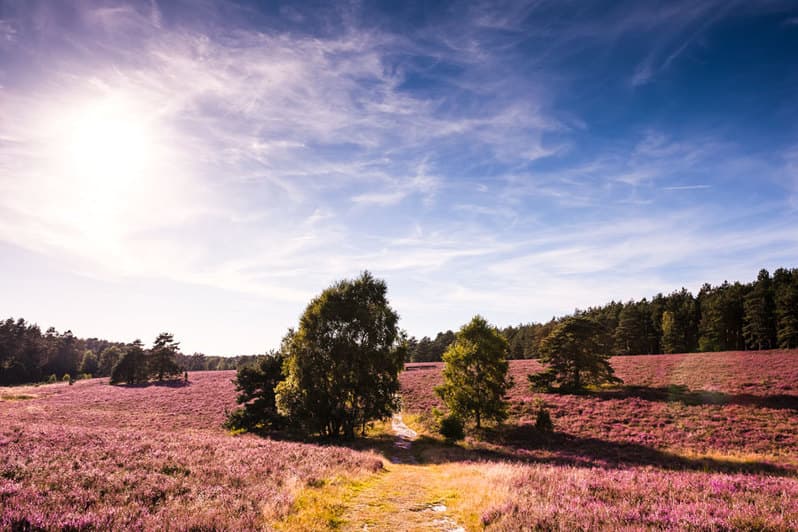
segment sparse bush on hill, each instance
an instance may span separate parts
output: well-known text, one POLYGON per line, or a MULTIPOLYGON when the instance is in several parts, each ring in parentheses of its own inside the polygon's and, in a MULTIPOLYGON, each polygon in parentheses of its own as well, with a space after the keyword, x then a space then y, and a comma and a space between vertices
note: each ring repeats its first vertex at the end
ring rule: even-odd
POLYGON ((579 390, 588 385, 623 382, 615 376, 603 340, 606 336, 606 332, 600 324, 589 318, 578 316, 567 319, 560 323, 542 343, 540 362, 550 367, 542 371, 528 376, 529 381, 534 389, 551 388, 556 384, 562 390, 579 390))
POLYGON ((490 326, 482 316, 475 316, 468 324, 464 325, 456 335, 455 340, 444 354, 444 384, 436 388, 436 392, 454 414, 462 419, 474 419, 477 428, 481 428, 483 421, 491 420, 499 422, 507 418, 506 392, 512 385, 512 380, 507 377, 507 368, 508 342, 495 327, 490 326))
POLYGON ((282 351, 286 358, 284 369, 286 377, 276 388, 277 403, 280 413, 287 416, 291 425, 309 432, 331 437, 353 438, 357 430, 363 432, 370 421, 390 416, 397 406, 398 375, 403 367, 406 343, 398 328, 398 316, 389 305, 386 296, 387 288, 385 283, 364 272, 358 279, 337 282, 312 300, 301 317, 298 329, 290 331, 283 342, 282 351))
POLYGON ((464 422, 458 415, 451 414, 441 419, 439 430, 440 434, 444 436, 447 441, 451 443, 461 440, 465 438, 464 422))

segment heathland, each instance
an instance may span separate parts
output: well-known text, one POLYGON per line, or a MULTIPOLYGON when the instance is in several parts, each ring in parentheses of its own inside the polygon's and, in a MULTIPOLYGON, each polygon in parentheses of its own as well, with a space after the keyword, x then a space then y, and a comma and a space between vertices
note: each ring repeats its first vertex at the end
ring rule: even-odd
POLYGON ((798 350, 614 357, 610 361, 624 384, 590 389, 578 394, 530 392, 525 375, 540 369, 536 361, 511 361, 510 418, 503 424, 473 434, 457 445, 447 445, 435 434, 433 409, 444 409, 433 388, 441 382, 441 364, 410 364, 400 376, 403 419, 420 434, 410 449, 394 447, 389 425, 377 423, 366 438, 340 445, 317 440, 302 442, 233 434, 222 427, 227 413, 235 407, 234 372, 193 372, 188 382, 112 387, 103 379, 0 389, 0 529, 150 529, 201 530, 224 529, 456 529, 610 529, 789 530, 798 528, 798 350), (537 430, 533 421, 542 401, 552 416, 553 432, 537 430))

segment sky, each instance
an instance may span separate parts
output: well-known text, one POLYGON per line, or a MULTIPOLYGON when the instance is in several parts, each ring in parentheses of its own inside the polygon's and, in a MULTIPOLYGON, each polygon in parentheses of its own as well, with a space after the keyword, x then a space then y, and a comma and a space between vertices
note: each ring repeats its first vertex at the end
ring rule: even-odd
POLYGON ((498 326, 537 321, 615 300, 630 300, 726 280, 752 281, 760 268, 798 267, 798 5, 793 1, 720 1, 342 2, 228 2, 203 0, 123 2, 0 0, 0 313, 89 337, 151 342, 160 331, 173 331, 184 352, 224 355, 261 353, 276 347, 312 298, 334 282, 368 270, 388 283, 388 299, 401 316, 400 326, 417 337, 459 327, 478 312, 498 326))

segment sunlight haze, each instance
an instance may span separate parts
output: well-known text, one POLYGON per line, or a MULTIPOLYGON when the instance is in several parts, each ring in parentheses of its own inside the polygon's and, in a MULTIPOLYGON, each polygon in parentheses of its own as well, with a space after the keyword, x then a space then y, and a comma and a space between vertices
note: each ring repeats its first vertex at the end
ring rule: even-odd
POLYGON ((579 308, 728 280, 753 281, 761 268, 795 267, 798 254, 798 10, 793 2, 734 3, 721 1, 580 3, 560 2, 344 3, 0 1, 0 308, 2 314, 90 337, 150 342, 160 331, 172 331, 184 352, 229 355, 261 353, 276 347, 312 297, 337 280, 368 271, 387 282, 389 301, 401 316, 400 327, 418 337, 460 327, 478 312, 498 326, 551 319, 579 308))

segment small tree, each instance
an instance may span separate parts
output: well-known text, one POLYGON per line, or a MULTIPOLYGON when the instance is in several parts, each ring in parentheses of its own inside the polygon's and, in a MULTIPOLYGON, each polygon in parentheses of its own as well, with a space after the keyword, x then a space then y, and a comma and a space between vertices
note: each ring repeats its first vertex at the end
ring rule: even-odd
POLYGON ((85 350, 79 369, 80 373, 96 375, 98 371, 98 361, 96 356, 94 352, 90 350, 85 350))
POLYGON ((456 335, 454 341, 443 355, 444 367, 444 384, 436 388, 436 393, 441 397, 453 414, 463 419, 474 419, 477 428, 481 428, 482 422, 487 420, 502 421, 507 418, 507 402, 505 398, 507 390, 512 386, 512 379, 507 376, 508 365, 507 356, 509 349, 508 342, 495 327, 490 326, 482 316, 475 316, 468 324, 464 325, 456 335))
POLYGON ((387 288, 385 283, 364 272, 359 278, 336 283, 310 302, 302 316, 297 331, 289 331, 281 349, 286 358, 284 367, 285 379, 276 389, 279 411, 305 430, 327 436, 352 438, 358 428, 363 433, 368 422, 390 416, 397 406, 398 375, 402 368, 406 349, 404 337, 397 328, 398 316, 389 305, 386 296, 387 288))
POLYGON ((234 382, 239 393, 237 401, 242 407, 231 414, 227 422, 228 428, 237 429, 256 430, 283 427, 286 421, 285 417, 279 414, 276 403, 275 388, 284 378, 282 370, 284 358, 280 352, 273 352, 239 368, 234 382))
POLYGON ((559 384, 560 389, 580 390, 586 385, 623 382, 615 376, 602 340, 606 335, 603 327, 594 320, 580 316, 567 319, 558 324, 552 332, 541 343, 541 355, 538 361, 550 367, 537 374, 527 376, 535 389, 544 385, 550 388, 554 383, 559 384))
POLYGON ((115 365, 111 372, 111 376, 110 380, 111 384, 125 383, 132 384, 146 382, 148 378, 147 362, 145 356, 142 342, 138 339, 131 343, 124 354, 115 365))
POLYGON ((99 375, 106 376, 110 376, 113 369, 117 362, 121 359, 124 353, 118 346, 114 345, 103 350, 100 354, 98 362, 98 369, 99 375))
POLYGON ((172 377, 180 374, 180 368, 176 361, 177 354, 179 350, 179 343, 174 341, 174 336, 170 333, 164 332, 159 334, 154 343, 149 358, 149 374, 155 376, 160 382, 166 377, 172 377))

